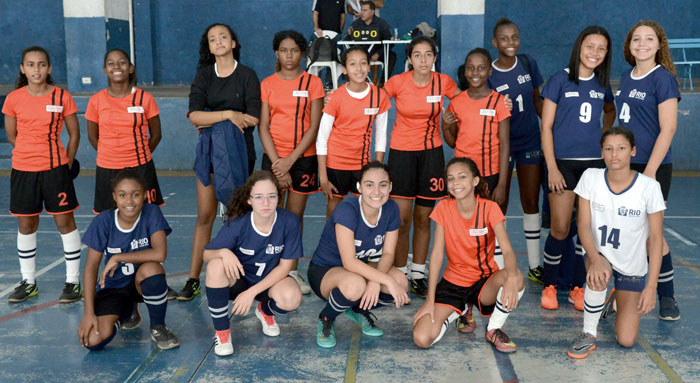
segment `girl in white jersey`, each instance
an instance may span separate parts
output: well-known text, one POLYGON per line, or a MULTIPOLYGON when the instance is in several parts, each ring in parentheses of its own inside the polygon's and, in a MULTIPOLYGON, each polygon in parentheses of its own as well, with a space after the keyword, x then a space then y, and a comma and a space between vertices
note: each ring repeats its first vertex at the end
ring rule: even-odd
POLYGON ((568 355, 573 358, 584 358, 596 347, 597 325, 605 303, 607 286, 610 278, 614 277, 617 305, 617 315, 614 329, 618 343, 624 347, 632 347, 637 338, 641 316, 651 311, 655 305, 655 297, 662 257, 662 234, 664 203, 659 182, 630 168, 630 160, 636 153, 634 137, 630 130, 622 127, 614 127, 604 133, 601 139, 602 154, 606 165, 605 169, 590 168, 584 172, 574 191, 579 196, 578 217, 578 234, 586 253, 587 283, 584 294, 584 321, 582 333, 569 348, 568 355), (649 242, 647 255, 647 237, 649 242))

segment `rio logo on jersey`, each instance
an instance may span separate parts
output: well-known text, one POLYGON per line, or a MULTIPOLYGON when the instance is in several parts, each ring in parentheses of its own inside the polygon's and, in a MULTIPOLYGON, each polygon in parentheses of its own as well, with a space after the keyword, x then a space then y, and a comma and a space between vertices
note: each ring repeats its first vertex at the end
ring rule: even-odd
POLYGON ((635 209, 629 209, 623 206, 623 207, 618 208, 618 215, 622 216, 633 217, 637 217, 641 216, 641 210, 635 209))
POLYGON ((148 247, 149 245, 149 239, 147 238, 142 238, 140 239, 136 239, 132 240, 130 244, 131 250, 136 250, 143 247, 148 247))
POLYGON ((378 246, 383 244, 384 239, 384 235, 377 235, 374 240, 375 245, 377 245, 378 246))
POLYGON ((531 81, 531 77, 530 74, 527 74, 523 75, 519 75, 517 78, 517 80, 519 84, 523 84, 529 81, 531 81))
POLYGON ((604 93, 598 92, 594 90, 590 90, 589 95, 592 98, 604 99, 604 93))
POLYGON ((641 100, 645 100, 646 94, 646 92, 641 92, 635 89, 632 89, 629 94, 629 98, 631 98, 641 100))
POLYGON ((273 244, 268 244, 265 253, 268 254, 280 254, 283 250, 284 249, 284 245, 276 246, 271 245, 273 244))

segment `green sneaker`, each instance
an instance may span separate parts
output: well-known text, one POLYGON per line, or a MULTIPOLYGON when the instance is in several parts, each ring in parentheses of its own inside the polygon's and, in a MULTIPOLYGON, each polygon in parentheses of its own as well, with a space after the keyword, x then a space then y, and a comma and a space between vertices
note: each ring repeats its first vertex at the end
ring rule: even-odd
POLYGON ((193 299, 193 298, 200 293, 200 281, 197 279, 189 278, 186 283, 182 290, 178 291, 176 299, 179 300, 188 301, 193 299))
POLYGON ((537 266, 536 268, 530 269, 529 268, 528 277, 531 281, 544 285, 543 275, 543 271, 544 271, 542 266, 537 266))
POLYGON ((62 293, 59 298, 59 303, 70 303, 75 302, 80 299, 82 295, 82 291, 79 283, 72 283, 66 282, 63 289, 62 293))
POLYGON ((334 321, 329 319, 325 318, 319 318, 318 321, 316 339, 319 346, 326 348, 331 348, 336 346, 336 341, 334 329, 334 321))
POLYGON ((357 313, 351 309, 345 311, 345 315, 351 320, 359 325, 361 329, 363 334, 370 336, 381 336, 384 334, 384 330, 375 326, 374 322, 376 319, 375 315, 368 311, 357 313))
POLYGON ((13 303, 25 301, 25 300, 38 294, 38 288, 36 283, 32 284, 27 283, 27 280, 22 280, 18 286, 15 289, 12 294, 8 296, 8 301, 13 303))

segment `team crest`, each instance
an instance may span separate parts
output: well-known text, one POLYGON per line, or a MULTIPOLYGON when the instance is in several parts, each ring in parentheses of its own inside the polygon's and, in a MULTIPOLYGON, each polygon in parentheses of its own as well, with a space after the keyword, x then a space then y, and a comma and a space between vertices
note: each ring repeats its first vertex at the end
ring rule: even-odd
POLYGON ((148 238, 143 238, 139 239, 136 239, 132 240, 130 244, 131 250, 135 250, 140 248, 143 247, 147 247, 149 246, 149 242, 148 238))
POLYGON ((377 235, 374 240, 376 246, 377 245, 381 245, 383 242, 384 238, 385 237, 381 235, 377 235))

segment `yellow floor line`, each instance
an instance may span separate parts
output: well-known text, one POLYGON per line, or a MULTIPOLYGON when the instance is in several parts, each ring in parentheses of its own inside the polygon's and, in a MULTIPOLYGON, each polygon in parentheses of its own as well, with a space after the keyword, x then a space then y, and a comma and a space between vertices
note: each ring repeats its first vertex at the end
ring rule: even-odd
POLYGON ((347 383, 355 383, 356 381, 357 368, 359 356, 359 350, 361 335, 361 329, 357 326, 353 326, 353 328, 348 355, 346 367, 346 372, 344 382, 347 383))
POLYGON ((643 335, 639 334, 637 341, 666 376, 669 380, 669 382, 675 383, 684 382, 669 365, 665 361, 648 342, 643 335))

